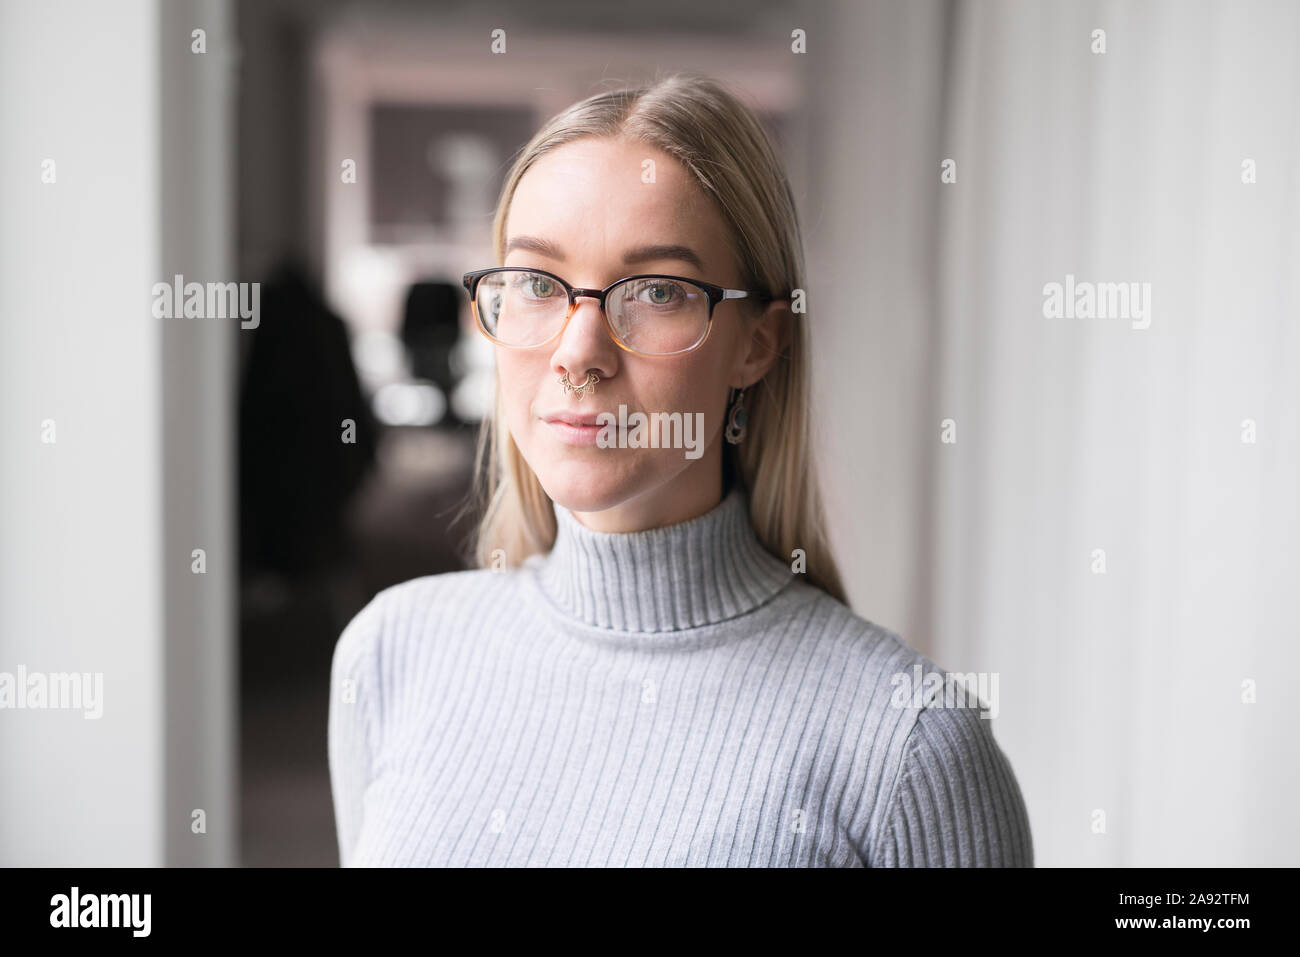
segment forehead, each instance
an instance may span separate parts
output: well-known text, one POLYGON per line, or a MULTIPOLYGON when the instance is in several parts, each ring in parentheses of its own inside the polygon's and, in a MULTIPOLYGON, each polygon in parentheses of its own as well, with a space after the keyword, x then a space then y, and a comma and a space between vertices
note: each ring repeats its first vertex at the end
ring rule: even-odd
POLYGON ((657 148, 632 140, 587 137, 567 144, 541 156, 520 180, 510 204, 506 225, 506 240, 517 235, 534 236, 555 243, 570 255, 598 257, 618 255, 624 249, 647 244, 684 244, 696 250, 708 266, 721 267, 729 255, 725 222, 711 199, 681 162, 657 148))

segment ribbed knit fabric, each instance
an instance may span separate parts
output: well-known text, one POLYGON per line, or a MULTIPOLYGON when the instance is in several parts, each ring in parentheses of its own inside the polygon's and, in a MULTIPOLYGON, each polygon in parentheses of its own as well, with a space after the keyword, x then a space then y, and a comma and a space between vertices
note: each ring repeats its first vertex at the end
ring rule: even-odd
POLYGON ((1013 772, 977 707, 895 694, 896 677, 942 672, 891 633, 852 613, 765 550, 751 529, 744 493, 735 488, 710 512, 681 524, 629 534, 594 533, 556 505, 557 537, 552 550, 513 569, 458 572, 415 579, 380 592, 347 626, 334 649, 328 724, 328 757, 342 866, 1031 866, 1032 846, 1025 805, 1013 772))

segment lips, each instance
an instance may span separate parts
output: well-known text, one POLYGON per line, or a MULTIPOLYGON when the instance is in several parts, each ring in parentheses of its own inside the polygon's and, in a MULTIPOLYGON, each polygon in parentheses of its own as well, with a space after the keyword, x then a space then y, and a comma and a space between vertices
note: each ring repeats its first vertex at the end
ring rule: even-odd
MULTIPOLYGON (((603 424, 599 417, 603 413, 581 414, 562 412, 558 412, 542 416, 543 421, 550 423, 560 423, 579 428, 597 427, 603 424)), ((605 414, 611 416, 616 420, 617 416, 613 413, 605 414)), ((603 421, 609 421, 608 417, 603 421)))
POLYGON ((555 438, 567 446, 597 446, 601 436, 607 429, 612 417, 615 430, 618 428, 617 417, 610 413, 610 417, 598 423, 601 412, 580 413, 561 410, 544 414, 540 417, 555 438))

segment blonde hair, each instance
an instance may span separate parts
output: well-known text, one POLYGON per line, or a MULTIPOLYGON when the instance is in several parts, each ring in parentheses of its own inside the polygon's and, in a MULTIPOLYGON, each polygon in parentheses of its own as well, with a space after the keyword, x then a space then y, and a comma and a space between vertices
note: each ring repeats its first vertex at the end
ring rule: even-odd
MULTIPOLYGON (((541 155, 582 137, 623 137, 645 142, 676 158, 715 201, 730 231, 745 288, 764 290, 777 298, 803 287, 804 265, 796 208, 784 170, 756 116, 733 94, 712 78, 679 72, 644 87, 603 92, 580 101, 549 120, 519 152, 503 186, 493 223, 496 261, 503 264, 507 213, 519 181, 541 155)), ((810 444, 808 316, 799 314, 784 338, 786 352, 746 393, 748 420, 746 437, 738 444, 724 443, 724 476, 739 480, 748 494, 751 525, 765 548, 785 563, 798 548, 806 555, 806 580, 841 601, 848 603, 826 533, 825 515, 810 444)), ((476 504, 482 515, 472 546, 472 560, 480 567, 488 567, 501 549, 509 566, 551 549, 557 532, 551 501, 506 428, 501 393, 498 384, 493 412, 480 429, 476 460, 476 504)))

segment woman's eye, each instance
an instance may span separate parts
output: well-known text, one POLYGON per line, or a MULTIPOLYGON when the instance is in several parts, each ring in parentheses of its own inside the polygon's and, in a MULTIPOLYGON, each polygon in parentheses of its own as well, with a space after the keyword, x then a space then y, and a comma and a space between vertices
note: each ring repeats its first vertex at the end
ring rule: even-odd
POLYGON ((534 299, 539 300, 552 298, 558 294, 558 285, 552 280, 545 276, 534 274, 525 274, 514 277, 511 281, 511 286, 517 294, 527 299, 534 299))
POLYGON ((530 277, 527 284, 528 293, 536 298, 548 298, 554 294, 554 284, 549 280, 543 277, 530 277))
POLYGON ((680 290, 676 284, 670 283, 658 282, 656 283, 647 283, 643 290, 647 302, 656 305, 668 305, 676 301, 680 296, 680 290))

